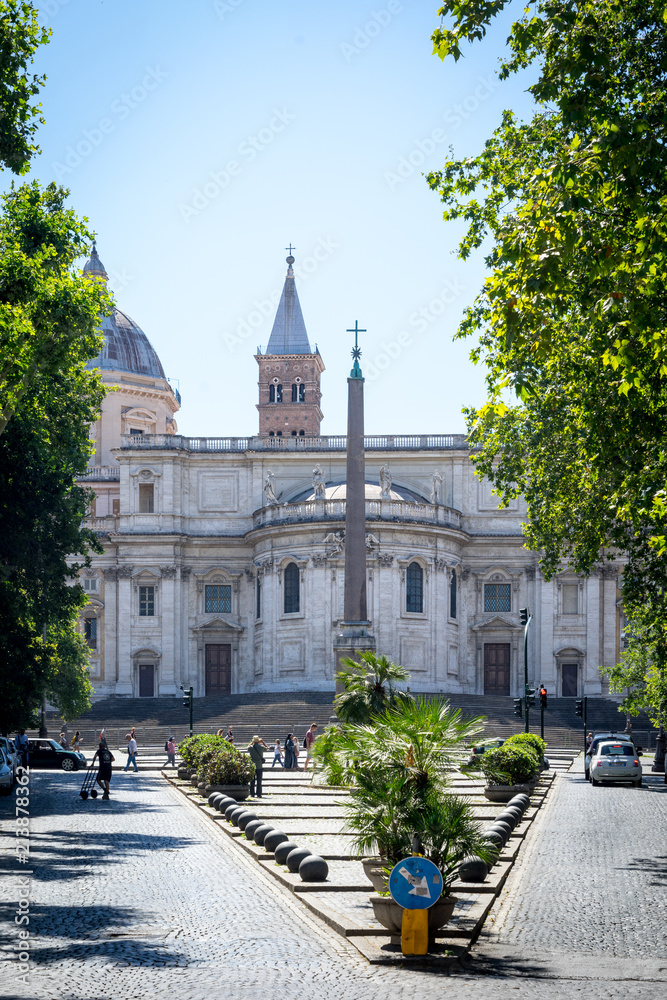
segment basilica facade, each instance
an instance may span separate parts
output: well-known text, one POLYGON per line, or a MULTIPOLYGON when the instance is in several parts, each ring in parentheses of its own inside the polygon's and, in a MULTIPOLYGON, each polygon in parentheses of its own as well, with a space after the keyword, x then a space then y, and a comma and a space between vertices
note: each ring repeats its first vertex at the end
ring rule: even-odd
MULTIPOLYGON (((119 309, 103 322, 104 348, 93 366, 114 391, 106 397, 100 419, 90 431, 97 445, 84 483, 96 492, 89 522, 105 547, 80 578, 89 600, 80 619, 91 653, 91 679, 97 696, 151 697, 180 695, 180 686, 193 687, 195 696, 258 691, 335 690, 334 640, 343 615, 346 438, 320 435, 322 356, 310 347, 289 256, 285 284, 266 353, 258 353, 258 430, 252 437, 181 437, 175 419, 181 398, 166 379, 160 360, 142 329, 119 309)), ((412 691, 519 696, 523 691, 523 633, 518 609, 528 606, 534 618, 529 630, 530 680, 558 696, 605 695, 598 668, 617 661, 622 630, 617 568, 606 566, 584 580, 567 571, 547 583, 540 574, 537 555, 524 548, 521 524, 524 508, 518 501, 501 510, 488 482, 476 477, 465 438, 460 435, 367 436, 365 496, 368 612, 378 651, 410 670, 412 691)), ((106 281, 107 274, 95 250, 83 270, 92 280, 106 281)))

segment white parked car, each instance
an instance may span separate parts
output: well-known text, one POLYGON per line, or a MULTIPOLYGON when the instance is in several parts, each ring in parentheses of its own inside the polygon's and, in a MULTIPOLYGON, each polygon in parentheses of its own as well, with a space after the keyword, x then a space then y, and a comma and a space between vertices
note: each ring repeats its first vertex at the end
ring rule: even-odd
POLYGON ((11 765, 4 749, 0 747, 0 794, 7 795, 11 794, 14 782, 13 774, 11 765))
POLYGON ((592 785, 596 786, 604 781, 622 781, 629 782, 639 787, 642 783, 642 767, 634 747, 629 741, 618 741, 606 741, 599 743, 591 758, 590 765, 590 780, 592 785))

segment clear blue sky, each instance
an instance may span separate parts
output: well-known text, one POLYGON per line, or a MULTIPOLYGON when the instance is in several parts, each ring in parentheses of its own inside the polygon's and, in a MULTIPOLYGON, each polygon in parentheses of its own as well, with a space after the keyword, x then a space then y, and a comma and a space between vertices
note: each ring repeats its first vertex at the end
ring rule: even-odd
POLYGON ((143 328, 160 356, 168 376, 179 380, 183 399, 178 429, 189 435, 244 435, 257 430, 256 345, 267 343, 285 271, 286 245, 296 246, 297 285, 311 344, 317 343, 326 365, 323 381, 324 433, 343 433, 351 337, 345 331, 357 321, 369 331, 363 337, 368 433, 462 432, 461 407, 484 399, 483 372, 468 361, 470 345, 451 341, 462 313, 483 280, 483 261, 464 264, 456 259, 457 228, 443 222, 439 200, 429 189, 422 174, 441 165, 451 143, 457 156, 477 152, 507 106, 525 114, 530 108, 525 79, 499 84, 494 74, 509 22, 507 15, 457 66, 431 55, 430 35, 437 23, 437 2, 340 0, 335 5, 297 0, 285 4, 256 0, 46 0, 40 5, 42 21, 53 29, 53 40, 40 54, 36 68, 49 76, 42 97, 45 121, 38 136, 42 151, 32 175, 68 185, 73 207, 90 220, 119 305, 143 328))

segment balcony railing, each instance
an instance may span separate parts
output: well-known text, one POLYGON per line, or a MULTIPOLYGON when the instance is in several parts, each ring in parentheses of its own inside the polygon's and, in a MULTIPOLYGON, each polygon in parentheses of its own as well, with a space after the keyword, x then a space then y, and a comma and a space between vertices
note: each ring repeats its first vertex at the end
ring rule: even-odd
POLYGON ((85 473, 79 477, 79 480, 92 481, 120 481, 120 466, 101 466, 89 467, 85 473))
MULTIPOLYGON (((155 435, 123 435, 121 448, 141 450, 156 449, 170 449, 194 452, 229 452, 262 451, 276 452, 345 451, 347 443, 346 436, 290 437, 205 437, 201 438, 159 434, 155 435)), ((466 436, 459 434, 449 435, 400 435, 368 436, 364 438, 365 450, 370 451, 431 451, 468 449, 466 436)))
MULTIPOLYGON (((393 500, 365 500, 366 521, 418 522, 460 528, 461 516, 459 512, 446 506, 393 500)), ((339 500, 313 500, 268 506, 260 509, 253 514, 253 526, 257 528, 273 525, 322 521, 341 521, 345 520, 346 502, 343 498, 339 500)))
POLYGON ((117 530, 118 522, 118 517, 113 515, 98 517, 87 517, 84 523, 85 527, 100 534, 108 534, 117 530))

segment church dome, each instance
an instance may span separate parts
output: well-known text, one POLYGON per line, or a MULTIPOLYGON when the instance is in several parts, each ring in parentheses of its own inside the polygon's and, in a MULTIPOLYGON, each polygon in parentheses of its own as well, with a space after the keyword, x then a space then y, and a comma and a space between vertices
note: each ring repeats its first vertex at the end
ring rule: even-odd
MULTIPOLYGON (((399 501, 417 502, 424 503, 424 498, 420 497, 403 487, 399 487, 394 484, 390 490, 388 499, 399 501)), ((326 485, 324 499, 331 500, 346 500, 347 483, 326 485)), ((365 487, 365 500, 382 500, 380 485, 366 482, 365 487)), ((315 500, 315 494, 311 489, 307 494, 294 499, 298 500, 315 500)))
MULTIPOLYGON (((116 370, 165 379, 165 375, 160 359, 142 329, 126 314, 115 307, 112 314, 102 319, 101 328, 104 335, 104 345, 98 357, 86 365, 90 369, 116 370)), ((84 275, 90 279, 106 283, 108 275, 98 255, 95 242, 91 254, 83 269, 84 275)))
POLYGON ((104 317, 101 326, 104 337, 104 345, 97 359, 89 363, 88 368, 97 368, 165 378, 165 374, 159 358, 146 335, 132 319, 116 307, 111 316, 104 317))

